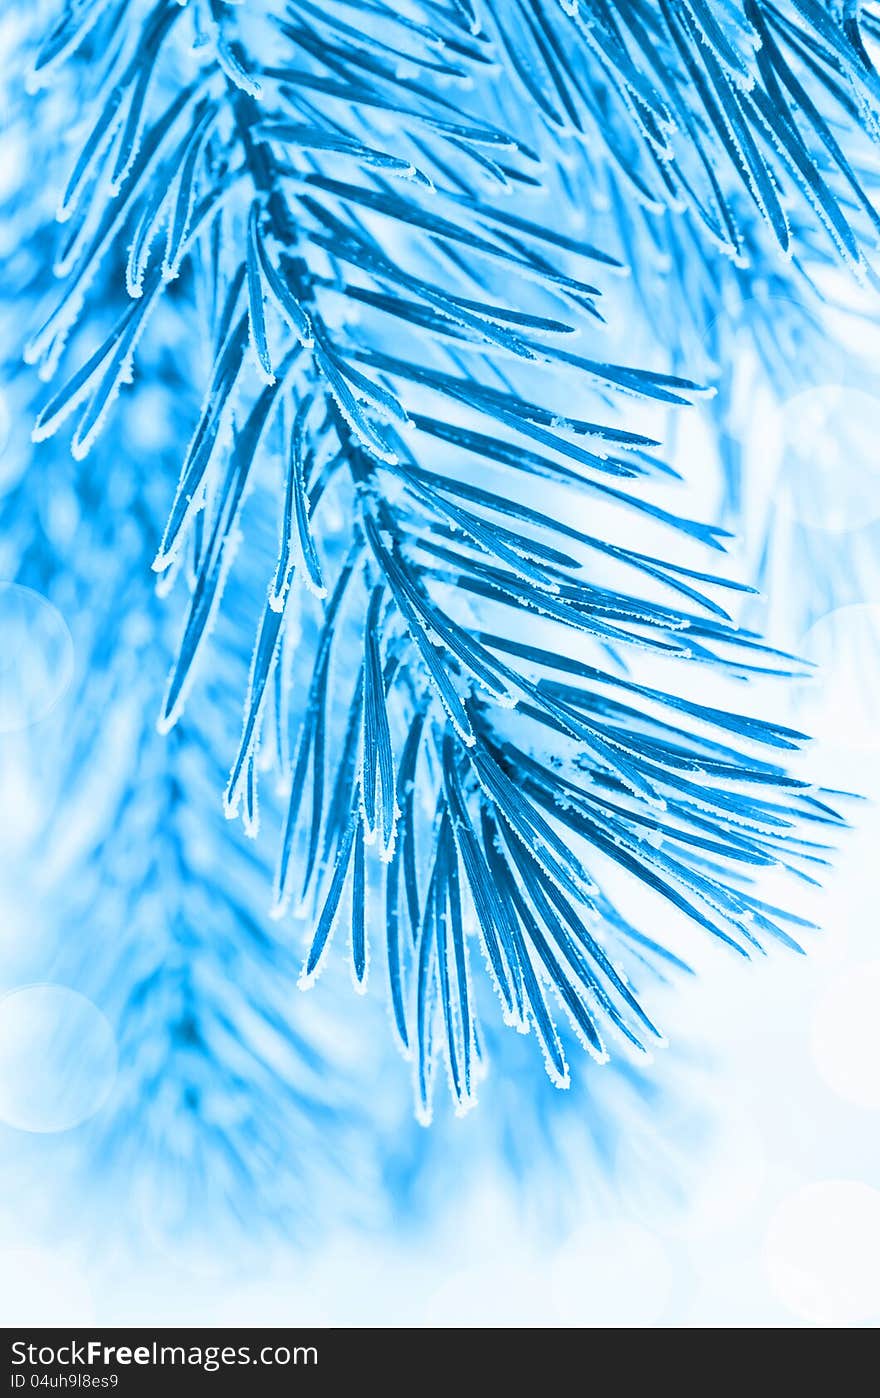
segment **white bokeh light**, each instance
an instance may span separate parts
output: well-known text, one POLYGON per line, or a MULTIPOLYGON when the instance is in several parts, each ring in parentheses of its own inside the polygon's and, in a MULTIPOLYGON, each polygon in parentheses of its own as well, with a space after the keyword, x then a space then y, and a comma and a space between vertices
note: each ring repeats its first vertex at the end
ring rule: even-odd
POLYGON ((880 1072, 877 1055, 877 1008, 880 1003, 880 960, 851 969, 837 978, 822 997, 814 1016, 811 1039, 814 1061, 823 1079, 844 1100, 862 1108, 880 1110, 880 1072))
POLYGON ((44 597, 29 588, 13 583, 0 583, 0 731, 7 733, 23 729, 45 717, 65 693, 73 677, 74 665, 73 643, 67 626, 58 609, 44 597))
POLYGON ((765 1244, 765 1262, 771 1286, 785 1306, 802 1321, 825 1327, 862 1325, 880 1318, 880 1190, 855 1180, 829 1180, 808 1184, 782 1201, 770 1221, 765 1244))
POLYGON ((61 985, 38 984, 19 988, 0 998, 0 1122, 25 1132, 54 1133, 71 1129, 91 1117, 104 1104, 115 1082, 117 1061, 114 1034, 105 1016, 87 997, 61 985))
POLYGON ((866 752, 880 751, 880 605, 863 603, 838 608, 825 614, 810 629, 797 648, 799 653, 816 666, 816 673, 807 680, 797 685, 794 695, 797 723, 807 732, 831 746, 866 752))
POLYGON ((772 408, 763 428, 768 449, 779 454, 777 505, 803 524, 813 528, 839 534, 859 528, 880 517, 880 447, 877 436, 877 423, 880 416, 880 398, 863 390, 839 384, 822 384, 806 388, 772 408))

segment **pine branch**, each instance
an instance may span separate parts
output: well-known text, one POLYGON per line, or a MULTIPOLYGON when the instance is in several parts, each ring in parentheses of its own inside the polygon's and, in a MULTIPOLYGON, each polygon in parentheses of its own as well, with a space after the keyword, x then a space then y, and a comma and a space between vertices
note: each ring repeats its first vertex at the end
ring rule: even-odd
MULTIPOLYGON (((71 448, 85 457, 131 371, 142 333, 160 303, 178 320, 177 336, 210 337, 214 358, 155 567, 190 579, 190 598, 161 721, 168 730, 180 719, 240 545, 251 577, 262 565, 245 501, 270 491, 280 508, 278 556, 263 560, 266 593, 225 804, 256 831, 258 787, 272 761, 290 788, 275 890, 279 915, 295 900, 310 911, 315 929, 300 980, 308 985, 322 968, 347 905, 353 980, 363 987, 376 942, 383 944, 397 1035, 414 1057, 419 1113, 429 1116, 434 1060, 444 1057, 457 1104, 473 1101, 478 1040, 473 984, 482 958, 508 1024, 536 1033, 551 1079, 563 1086, 570 1077, 555 1008, 600 1061, 608 1034, 640 1047, 658 1033, 617 964, 626 933, 598 879, 609 861, 744 956, 774 939, 795 947, 791 920, 749 890, 753 870, 779 864, 808 878, 823 849, 801 839, 802 823, 836 827, 835 813, 776 760, 801 741, 791 730, 683 698, 693 666, 786 674, 793 662, 734 625, 722 599, 734 586, 705 560, 723 550, 724 531, 677 515, 654 499, 669 472, 651 435, 607 420, 621 398, 683 407, 697 390, 692 380, 606 362, 565 348, 600 319, 600 281, 616 263, 604 250, 488 202, 491 188, 531 188, 540 175, 534 151, 499 126, 487 51, 467 6, 424 6, 425 21, 402 24, 381 4, 318 9, 304 0, 254 16, 216 2, 189 15, 163 0, 155 6, 77 6, 67 12, 36 63, 47 78, 62 55, 108 53, 98 113, 60 207, 73 224, 60 256, 66 294, 33 339, 29 356, 52 371, 73 323, 96 316, 87 289, 126 282, 130 301, 100 345, 41 411, 35 435, 42 440, 79 410, 71 448), (475 94, 459 106, 433 84, 438 69, 450 83, 468 76, 475 94), (622 541, 636 518, 662 542, 648 552, 622 541), (672 687, 634 678, 675 660, 684 668, 672 687), (375 15, 376 26, 352 35, 342 9, 375 15), (601 521, 593 532, 577 526, 587 509, 601 521)), ((727 151, 781 241, 788 237, 773 177, 742 122, 762 120, 762 92, 719 69, 718 34, 693 65, 693 8, 660 7, 664 26, 727 151)), ((669 115, 608 30, 610 61, 653 140, 669 115)), ((719 198, 694 207, 739 252, 737 236, 719 198)), ((711 168, 693 117, 682 128, 711 168)), ((594 42, 580 12, 558 17, 594 42)), ((677 111, 682 94, 670 86, 661 95, 677 111)))
POLYGON ((823 230, 840 256, 863 268, 865 249, 874 249, 879 226, 875 195, 858 165, 873 168, 880 81, 872 55, 880 30, 876 7, 804 0, 662 0, 658 5, 639 0, 515 0, 510 4, 486 0, 493 30, 537 113, 564 140, 601 137, 606 162, 625 189, 628 206, 688 208, 719 248, 741 261, 749 255, 748 220, 739 197, 744 195, 785 253, 796 249, 795 221, 810 220, 823 230))

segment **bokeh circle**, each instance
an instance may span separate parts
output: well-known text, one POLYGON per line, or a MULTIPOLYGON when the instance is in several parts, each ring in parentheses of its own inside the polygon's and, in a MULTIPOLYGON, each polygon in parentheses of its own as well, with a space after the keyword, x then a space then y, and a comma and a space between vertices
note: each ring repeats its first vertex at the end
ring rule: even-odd
POLYGON ((800 655, 814 664, 816 672, 793 689, 796 724, 812 736, 833 747, 862 752, 880 751, 880 604, 857 603, 835 609, 822 616, 808 631, 796 649, 800 655))
POLYGON ((74 649, 69 629, 57 608, 47 599, 31 589, 16 583, 0 582, 0 733, 14 732, 30 726, 48 715, 68 689, 74 674, 74 649))
POLYGON ((107 1100, 116 1079, 117 1059, 114 1034, 106 1017, 87 997, 67 987, 55 984, 36 984, 17 988, 0 999, 0 1122, 28 1133, 58 1133, 71 1129, 93 1116, 107 1100))
POLYGON ((880 1002, 880 960, 850 969, 835 980, 822 997, 815 1013, 811 1036, 813 1057, 820 1075, 839 1097, 856 1106, 870 1110, 880 1110, 880 1074, 877 1057, 877 1007, 880 1002))
POLYGON ((772 1217, 766 1237, 765 1262, 771 1286, 784 1305, 801 1320, 822 1327, 858 1326, 880 1318, 880 1190, 857 1180, 827 1180, 807 1184, 783 1200, 772 1217))

